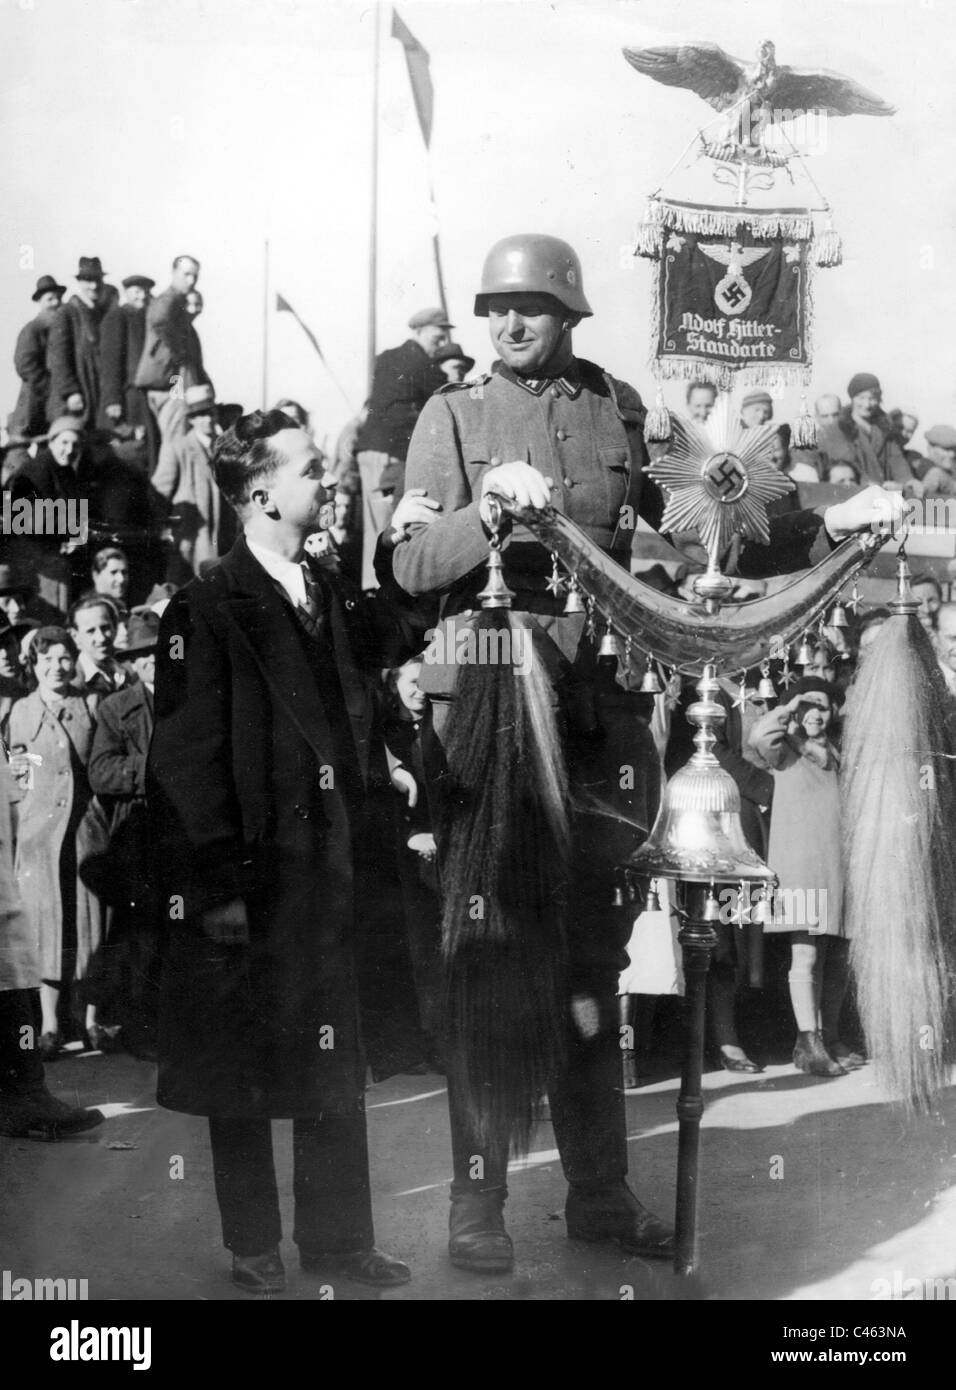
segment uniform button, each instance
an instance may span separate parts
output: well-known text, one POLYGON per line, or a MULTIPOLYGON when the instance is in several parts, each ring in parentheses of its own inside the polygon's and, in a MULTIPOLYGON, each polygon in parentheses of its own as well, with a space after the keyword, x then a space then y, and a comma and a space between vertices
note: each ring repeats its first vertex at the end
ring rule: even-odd
POLYGON ((63 808, 66 806, 65 800, 58 800, 57 805, 58 807, 63 808))
POLYGON ((564 477, 563 482, 564 486, 569 489, 575 487, 575 481, 568 477, 564 477))
POLYGON ((558 429, 556 432, 556 437, 559 441, 563 441, 567 439, 567 433, 562 429, 558 429))

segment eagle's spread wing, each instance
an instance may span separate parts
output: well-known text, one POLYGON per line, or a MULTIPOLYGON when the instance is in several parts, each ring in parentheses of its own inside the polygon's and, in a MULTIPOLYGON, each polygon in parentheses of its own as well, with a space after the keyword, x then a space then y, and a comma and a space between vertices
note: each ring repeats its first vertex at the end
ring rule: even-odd
POLYGON ((726 109, 736 100, 746 65, 728 54, 717 45, 709 43, 697 43, 677 46, 642 49, 623 48, 623 53, 630 65, 640 72, 666 85, 689 88, 720 111, 726 109))
POLYGON ((770 248, 746 248, 739 251, 735 258, 741 267, 746 267, 758 261, 768 254, 770 248))
POLYGON ((781 66, 776 69, 770 100, 775 111, 803 112, 813 110, 823 111, 830 116, 861 114, 876 116, 888 116, 894 114, 896 109, 879 96, 863 87, 852 79, 828 70, 807 71, 781 66))
POLYGON ((731 249, 729 246, 715 245, 710 245, 703 243, 699 243, 698 249, 705 255, 716 262, 722 265, 729 266, 731 261, 731 249))

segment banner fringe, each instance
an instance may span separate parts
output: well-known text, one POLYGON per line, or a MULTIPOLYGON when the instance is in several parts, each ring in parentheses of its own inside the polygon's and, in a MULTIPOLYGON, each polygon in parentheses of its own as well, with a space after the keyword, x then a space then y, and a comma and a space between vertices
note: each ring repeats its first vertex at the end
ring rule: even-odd
POLYGON ((664 200, 655 200, 648 210, 652 218, 660 223, 663 227, 692 234, 734 236, 740 227, 745 227, 754 237, 770 239, 784 237, 792 240, 809 242, 815 236, 812 213, 795 209, 761 210, 690 205, 664 200))
POLYGON ((800 364, 760 363, 735 369, 724 364, 694 357, 674 356, 656 357, 656 351, 652 361, 654 373, 665 379, 686 381, 687 382, 709 380, 721 390, 730 391, 739 386, 785 387, 791 385, 809 387, 812 376, 810 365, 800 364))

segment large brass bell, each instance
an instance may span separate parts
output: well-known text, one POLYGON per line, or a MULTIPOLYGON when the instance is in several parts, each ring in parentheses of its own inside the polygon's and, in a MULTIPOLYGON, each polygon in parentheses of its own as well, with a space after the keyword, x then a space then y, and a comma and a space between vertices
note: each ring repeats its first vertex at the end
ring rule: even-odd
POLYGON ((845 608, 841 603, 836 603, 830 613, 827 625, 833 628, 847 628, 849 624, 845 608))
POLYGON ((511 609, 514 594, 506 583, 503 572, 503 564, 499 546, 492 541, 487 562, 488 572, 486 585, 477 595, 483 609, 511 609))
POLYGON ((757 699, 764 701, 770 700, 776 698, 776 691, 772 680, 770 676, 769 662, 764 662, 761 666, 761 677, 758 683, 757 692, 757 699))

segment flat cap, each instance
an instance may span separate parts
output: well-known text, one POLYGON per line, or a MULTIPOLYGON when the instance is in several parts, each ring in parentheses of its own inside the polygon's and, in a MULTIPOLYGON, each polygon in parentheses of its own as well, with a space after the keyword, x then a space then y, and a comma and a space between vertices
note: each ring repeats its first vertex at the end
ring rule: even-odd
POLYGON ((141 288, 145 291, 151 291, 155 286, 155 281, 148 276, 140 275, 130 275, 122 280, 122 286, 127 289, 133 287, 141 288))
POLYGON ((433 326, 451 330, 455 326, 450 323, 446 312, 441 307, 428 307, 415 312, 407 323, 410 329, 417 330, 427 326, 433 326))
POLYGON ((773 399, 769 392, 765 390, 755 390, 744 396, 741 404, 742 408, 759 403, 763 403, 773 406, 773 399))
POLYGON ((84 432, 82 420, 78 416, 70 415, 62 415, 54 420, 50 425, 47 432, 47 440, 51 440, 63 432, 72 431, 81 436, 84 432))
POLYGON ((938 424, 925 431, 925 439, 927 444, 949 449, 956 449, 956 428, 949 425, 938 424))

